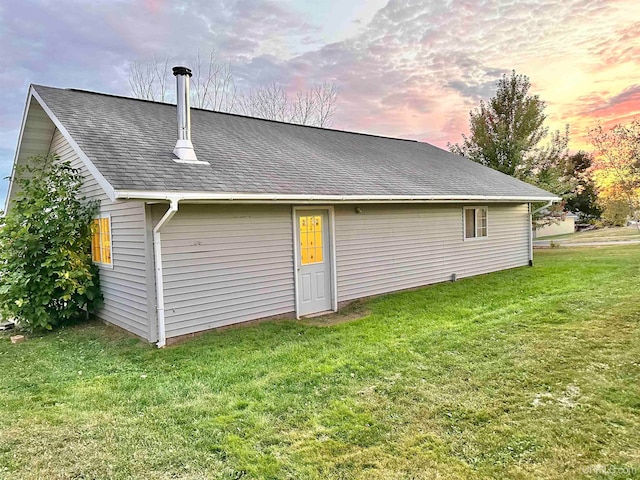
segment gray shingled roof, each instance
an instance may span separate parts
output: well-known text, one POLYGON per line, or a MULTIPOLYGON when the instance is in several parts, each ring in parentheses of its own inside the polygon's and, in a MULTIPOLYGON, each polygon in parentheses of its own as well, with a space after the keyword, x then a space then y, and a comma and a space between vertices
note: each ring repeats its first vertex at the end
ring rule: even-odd
POLYGON ((199 160, 209 161, 210 166, 174 163, 172 151, 176 140, 176 106, 83 91, 34 86, 37 92, 80 147, 115 190, 131 190, 184 192, 338 195, 440 196, 515 196, 533 199, 554 196, 545 191, 426 143, 295 125, 192 108, 192 141, 199 160))

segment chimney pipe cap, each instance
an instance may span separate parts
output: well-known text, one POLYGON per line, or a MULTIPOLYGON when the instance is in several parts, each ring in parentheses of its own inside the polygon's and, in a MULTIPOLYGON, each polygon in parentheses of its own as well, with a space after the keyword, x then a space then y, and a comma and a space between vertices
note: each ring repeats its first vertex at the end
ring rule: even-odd
POLYGON ((173 74, 174 76, 183 75, 188 75, 190 78, 192 75, 192 73, 190 69, 186 67, 182 66, 176 66, 172 68, 173 74))

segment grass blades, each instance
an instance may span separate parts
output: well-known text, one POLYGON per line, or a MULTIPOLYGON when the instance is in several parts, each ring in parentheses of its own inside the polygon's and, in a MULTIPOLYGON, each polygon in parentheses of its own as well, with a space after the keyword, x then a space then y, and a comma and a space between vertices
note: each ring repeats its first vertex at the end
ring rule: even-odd
POLYGON ((24 344, 11 345, 7 335, 0 336, 0 478, 30 479, 105 478, 182 478, 187 479, 274 478, 407 479, 428 478, 640 478, 640 247, 632 246, 536 251, 536 265, 372 299, 359 306, 365 317, 327 326, 290 320, 212 333, 162 351, 109 327, 94 322, 39 336, 30 336, 24 344))

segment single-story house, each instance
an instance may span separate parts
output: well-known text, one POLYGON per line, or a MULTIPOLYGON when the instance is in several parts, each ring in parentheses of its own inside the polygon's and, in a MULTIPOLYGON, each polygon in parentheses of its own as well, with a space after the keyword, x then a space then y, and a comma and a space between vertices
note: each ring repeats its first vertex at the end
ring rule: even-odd
POLYGON ((533 234, 534 238, 568 234, 575 232, 576 224, 578 217, 574 212, 565 212, 560 218, 554 218, 552 222, 541 226, 538 228, 534 229, 533 234))
POLYGON ((99 266, 105 304, 98 316, 160 346, 180 336, 237 323, 285 315, 306 316, 337 310, 344 301, 531 264, 531 203, 559 200, 552 194, 427 143, 299 125, 189 108, 189 69, 176 67, 178 106, 86 91, 32 85, 28 94, 6 208, 10 210, 15 188, 15 167, 34 155, 53 152, 83 172, 86 197, 100 200, 100 215, 95 221, 92 257, 99 266))

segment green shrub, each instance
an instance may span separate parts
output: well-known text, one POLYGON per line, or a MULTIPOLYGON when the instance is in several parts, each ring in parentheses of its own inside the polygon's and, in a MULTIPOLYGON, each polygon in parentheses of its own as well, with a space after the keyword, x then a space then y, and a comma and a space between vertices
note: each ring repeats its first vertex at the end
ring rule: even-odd
POLYGON ((79 318, 99 307, 102 301, 97 268, 92 264, 90 254, 91 232, 91 221, 98 208, 97 202, 89 202, 81 195, 82 177, 68 162, 62 162, 54 155, 31 157, 26 167, 17 168, 15 178, 15 197, 6 216, 0 219, 0 310, 5 318, 14 318, 24 330, 48 329, 79 318))

